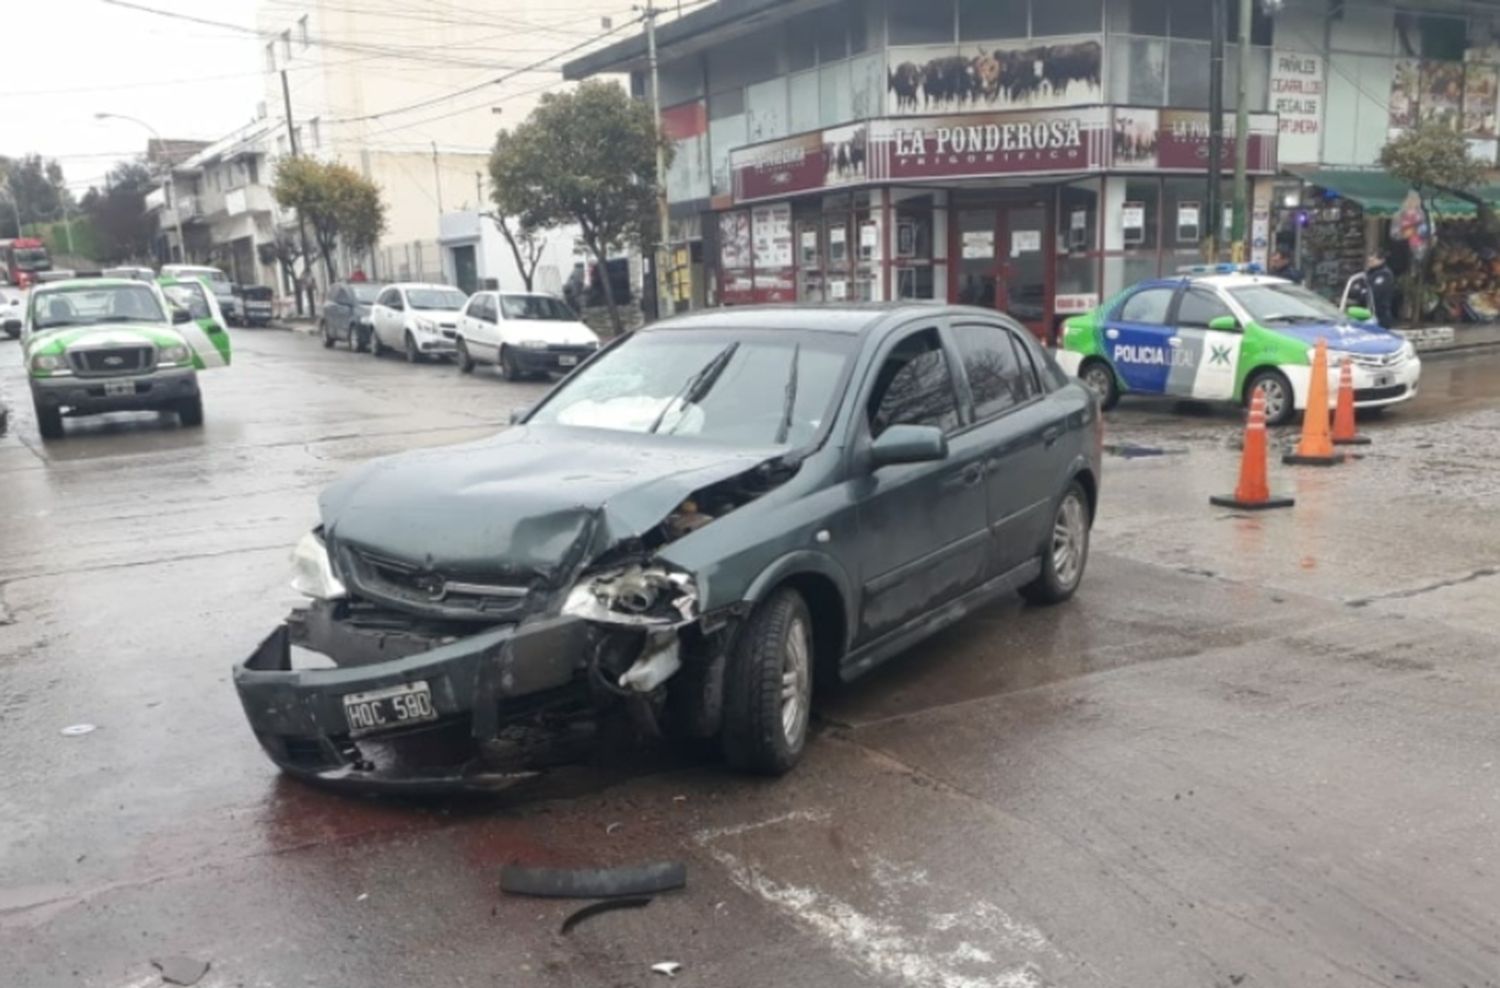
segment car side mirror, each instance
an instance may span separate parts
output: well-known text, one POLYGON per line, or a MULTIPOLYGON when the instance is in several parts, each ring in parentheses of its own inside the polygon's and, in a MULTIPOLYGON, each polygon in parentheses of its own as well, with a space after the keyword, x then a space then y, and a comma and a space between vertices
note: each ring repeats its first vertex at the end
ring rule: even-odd
POLYGON ((1213 318, 1208 324, 1208 329, 1223 332, 1238 332, 1241 328, 1237 319, 1229 314, 1213 318))
POLYGON ((192 321, 192 315, 188 310, 180 308, 174 308, 172 311, 172 316, 171 320, 173 324, 184 324, 192 321))
POLYGON ((1348 316, 1353 320, 1360 322, 1367 322, 1373 320, 1373 314, 1369 309, 1357 306, 1349 306, 1345 311, 1348 316))
POLYGON ((933 426, 905 425, 891 425, 876 438, 871 448, 872 469, 898 464, 940 461, 947 458, 948 452, 946 438, 941 429, 933 426))

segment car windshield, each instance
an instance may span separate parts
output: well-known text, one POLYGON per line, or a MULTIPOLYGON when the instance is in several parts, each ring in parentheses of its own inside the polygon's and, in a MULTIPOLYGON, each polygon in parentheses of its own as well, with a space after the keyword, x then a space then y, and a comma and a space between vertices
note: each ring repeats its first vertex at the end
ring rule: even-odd
POLYGON ((373 303, 380 292, 380 285, 368 283, 350 284, 349 289, 357 302, 367 304, 373 303))
POLYGON ((38 330, 132 322, 147 322, 164 323, 168 321, 155 293, 146 284, 79 287, 47 292, 33 296, 34 326, 38 330))
POLYGON ((812 441, 834 409, 839 382, 856 340, 844 334, 788 331, 738 332, 707 330, 674 330, 639 333, 608 350, 567 381, 528 419, 528 423, 601 428, 632 432, 687 436, 732 445, 798 447, 812 441))
POLYGON ((410 308, 418 310, 456 310, 462 308, 467 301, 468 296, 460 291, 449 289, 412 289, 407 292, 407 301, 410 308))
POLYGON ((45 267, 49 259, 47 252, 44 248, 21 248, 14 251, 15 266, 21 270, 35 270, 40 266, 45 267))
POLYGON ((187 310, 194 320, 210 318, 211 314, 206 292, 201 284, 182 283, 163 286, 163 293, 174 307, 187 310))
POLYGON ((207 268, 192 268, 190 269, 178 269, 176 273, 177 277, 201 279, 213 283, 216 289, 223 287, 227 288, 231 283, 227 275, 217 269, 207 268))
POLYGON ((504 318, 508 320, 532 320, 577 321, 577 316, 565 303, 549 296, 531 295, 500 295, 500 301, 504 318))
POLYGON ((1312 291, 1295 284, 1277 284, 1271 283, 1248 286, 1231 290, 1230 294, 1247 312, 1254 321, 1261 324, 1318 323, 1342 323, 1346 319, 1337 307, 1312 291))

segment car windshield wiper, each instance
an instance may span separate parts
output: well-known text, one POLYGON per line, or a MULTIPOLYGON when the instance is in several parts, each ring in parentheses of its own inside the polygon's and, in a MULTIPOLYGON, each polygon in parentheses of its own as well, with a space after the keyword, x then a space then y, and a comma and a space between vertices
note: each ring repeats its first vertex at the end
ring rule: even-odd
POLYGON ((774 440, 775 444, 780 445, 786 441, 792 425, 794 409, 797 395, 800 342, 794 346, 788 380, 785 388, 782 418, 774 440))
POLYGON ((678 393, 673 395, 652 423, 648 431, 653 434, 657 432, 670 410, 676 405, 696 404, 706 396, 739 346, 739 342, 735 341, 721 350, 707 363, 686 381, 678 393))

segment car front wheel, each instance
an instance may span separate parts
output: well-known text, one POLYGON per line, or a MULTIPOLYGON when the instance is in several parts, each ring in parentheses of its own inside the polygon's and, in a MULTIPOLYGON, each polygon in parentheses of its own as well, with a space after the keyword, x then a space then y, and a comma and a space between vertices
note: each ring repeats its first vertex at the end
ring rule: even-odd
POLYGON ((65 433, 60 409, 54 406, 50 407, 44 406, 39 402, 33 402, 38 424, 38 430, 42 440, 61 439, 65 433))
POLYGON ((1080 379, 1085 386, 1097 395, 1103 410, 1112 409, 1119 402, 1119 387, 1113 371, 1107 362, 1101 359, 1093 359, 1084 364, 1080 373, 1080 379))
POLYGON ((460 371, 465 374, 469 374, 473 372, 475 368, 475 363, 467 347, 466 342, 462 339, 457 340, 457 361, 460 371))
POLYGON ((411 332, 407 332, 404 337, 404 350, 405 358, 408 363, 413 364, 420 363, 423 357, 411 332))
POLYGON ((332 349, 336 342, 330 326, 325 320, 320 323, 320 326, 323 339, 323 346, 327 349, 332 349))
POLYGON ((800 758, 806 741, 811 709, 814 654, 811 617, 803 598, 794 588, 779 589, 754 611, 736 638, 725 672, 725 704, 722 744, 727 762, 737 770, 778 776, 790 770, 800 758))
POLYGON ((183 399, 176 405, 176 412, 182 427, 199 427, 203 425, 204 419, 204 413, 201 395, 183 399))
POLYGON ((1051 534, 1043 553, 1041 573, 1036 579, 1021 588, 1021 595, 1030 602, 1040 604, 1058 604, 1072 597, 1081 581, 1087 561, 1090 530, 1087 497, 1081 485, 1075 480, 1069 484, 1055 510, 1051 534))
POLYGON ((1287 423, 1295 414, 1294 394, 1290 383, 1284 374, 1277 370, 1267 369, 1255 373, 1248 381, 1245 392, 1245 401, 1247 405, 1258 387, 1265 393, 1265 421, 1268 426, 1278 426, 1287 423))
POLYGON ((522 377, 522 373, 510 348, 502 345, 499 354, 499 364, 503 378, 507 381, 517 381, 522 377))

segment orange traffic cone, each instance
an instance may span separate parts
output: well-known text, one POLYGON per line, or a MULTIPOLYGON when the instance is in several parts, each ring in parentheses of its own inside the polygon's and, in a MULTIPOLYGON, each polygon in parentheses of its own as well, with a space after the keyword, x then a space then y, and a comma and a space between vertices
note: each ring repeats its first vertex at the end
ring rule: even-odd
POLYGON ((1332 442, 1336 445, 1370 445, 1370 438, 1356 432, 1352 376, 1352 368, 1349 358, 1345 357, 1341 362, 1340 377, 1332 434, 1332 442))
POLYGON ((1210 504, 1247 510, 1260 510, 1293 506, 1294 498, 1270 495, 1267 478, 1267 437, 1265 419, 1265 396, 1262 389, 1257 388, 1252 395, 1248 416, 1238 485, 1232 496, 1210 496, 1210 504))
POLYGON ((1295 452, 1283 455, 1283 462, 1288 464, 1330 466, 1344 461, 1344 455, 1334 451, 1329 429, 1328 372, 1326 340, 1319 338, 1315 348, 1301 438, 1295 452))

